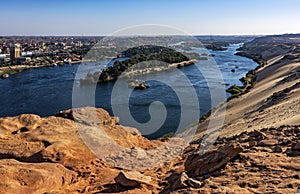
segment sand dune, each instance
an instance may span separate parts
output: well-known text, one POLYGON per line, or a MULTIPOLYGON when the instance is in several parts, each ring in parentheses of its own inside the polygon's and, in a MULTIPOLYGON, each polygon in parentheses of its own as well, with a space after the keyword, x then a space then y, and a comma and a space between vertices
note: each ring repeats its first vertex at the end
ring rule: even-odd
MULTIPOLYGON (((232 100, 227 103, 227 108, 225 117, 225 121, 220 134, 222 136, 231 136, 246 131, 251 131, 255 129, 260 129, 268 127, 278 127, 284 124, 300 125, 300 121, 299 117, 300 113, 300 90, 299 85, 293 86, 300 82, 299 76, 290 76, 300 72, 300 63, 291 62, 288 65, 286 61, 279 61, 283 58, 281 56, 269 60, 266 66, 258 70, 257 73, 256 83, 254 87, 251 91, 237 98, 232 100), (286 79, 290 77, 293 79, 286 79), (286 89, 291 88, 289 91, 286 89)), ((205 130, 209 121, 209 119, 198 126, 198 132, 205 131, 205 130)), ((199 133, 195 139, 200 138, 204 133, 199 133)), ((217 128, 212 130, 218 130, 217 128)))

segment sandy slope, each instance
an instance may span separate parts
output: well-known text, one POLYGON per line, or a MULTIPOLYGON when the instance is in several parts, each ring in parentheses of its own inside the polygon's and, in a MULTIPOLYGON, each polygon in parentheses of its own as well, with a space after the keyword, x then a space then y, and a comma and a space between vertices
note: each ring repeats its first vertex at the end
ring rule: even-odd
MULTIPOLYGON (((220 133, 221 136, 231 136, 235 134, 238 134, 244 131, 251 131, 255 129, 260 129, 268 127, 277 127, 285 124, 294 125, 300 125, 300 85, 293 86, 300 81, 300 63, 294 63, 286 64, 286 61, 280 61, 280 57, 275 60, 271 59, 266 66, 257 72, 257 79, 255 87, 250 92, 228 102, 226 111, 224 124, 220 133), (291 91, 285 92, 286 88, 291 88, 291 91), (273 95, 279 92, 282 95, 273 95), (289 77, 291 78, 286 81, 284 79, 289 77)), ((198 126, 198 131, 203 131, 206 129, 207 125, 210 120, 208 120, 198 126)), ((199 133, 195 139, 200 138, 204 133, 199 133)), ((215 128, 211 131, 218 130, 218 128, 215 128)), ((216 114, 218 118, 221 115, 216 114)))

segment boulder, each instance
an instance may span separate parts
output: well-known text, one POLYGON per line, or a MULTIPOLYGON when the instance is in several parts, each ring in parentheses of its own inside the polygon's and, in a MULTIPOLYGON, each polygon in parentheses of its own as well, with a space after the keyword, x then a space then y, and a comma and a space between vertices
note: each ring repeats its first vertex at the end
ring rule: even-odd
POLYGON ((258 142, 258 145, 261 146, 271 146, 278 145, 278 143, 279 145, 278 140, 274 139, 264 139, 266 140, 262 140, 258 142))
POLYGON ((266 138, 266 134, 264 134, 264 133, 260 131, 255 130, 251 132, 250 131, 249 136, 255 138, 256 140, 265 139, 266 138))
POLYGON ((125 130, 129 132, 133 135, 142 135, 138 129, 132 127, 122 126, 125 130))
POLYGON ((278 145, 276 145, 274 149, 274 152, 277 153, 281 153, 283 151, 281 147, 278 145))
POLYGON ((202 185, 202 183, 201 182, 191 178, 184 172, 179 176, 179 177, 172 187, 172 188, 177 189, 178 189, 186 187, 200 188, 202 185))
POLYGON ((139 83, 141 84, 137 84, 134 88, 134 89, 138 89, 143 90, 149 88, 149 86, 144 83, 139 83))
POLYGON ((293 143, 292 146, 292 150, 300 150, 300 142, 296 143, 293 143))
POLYGON ((137 147, 133 147, 131 150, 131 156, 135 157, 137 159, 146 159, 147 157, 147 152, 143 149, 137 147))
POLYGON ((118 175, 115 179, 115 181, 123 186, 130 187, 136 187, 142 184, 150 184, 151 180, 151 178, 150 176, 146 176, 137 171, 123 172, 123 171, 118 174, 118 175))
POLYGON ((240 145, 236 144, 232 145, 225 145, 214 150, 208 152, 204 154, 196 154, 189 156, 186 162, 185 163, 185 167, 186 171, 196 176, 200 176, 213 172, 217 170, 227 163, 229 161, 235 157, 241 152, 243 151, 243 150, 240 145))

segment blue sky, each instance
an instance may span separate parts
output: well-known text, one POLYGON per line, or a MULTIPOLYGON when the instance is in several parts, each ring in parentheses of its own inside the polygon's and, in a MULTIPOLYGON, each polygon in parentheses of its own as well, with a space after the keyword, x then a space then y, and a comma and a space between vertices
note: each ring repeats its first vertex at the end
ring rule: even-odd
POLYGON ((166 25, 180 29, 190 34, 205 35, 211 34, 216 35, 266 34, 300 33, 300 0, 294 0, 188 0, 106 0, 51 0, 47 1, 43 0, 28 0, 24 1, 14 0, 0 2, 0 16, 1 20, 0 35, 105 35, 110 34, 117 30, 135 25, 152 24, 166 25))

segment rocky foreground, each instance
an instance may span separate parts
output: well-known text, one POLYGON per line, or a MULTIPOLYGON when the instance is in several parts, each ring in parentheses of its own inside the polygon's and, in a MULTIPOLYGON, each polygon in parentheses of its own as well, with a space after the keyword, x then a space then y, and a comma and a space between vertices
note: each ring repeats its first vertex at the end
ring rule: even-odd
MULTIPOLYGON (((226 138, 218 138, 211 150, 203 154, 199 154, 199 144, 191 144, 178 156, 167 162, 149 169, 140 170, 132 169, 124 164, 124 169, 117 167, 94 155, 86 146, 78 134, 74 121, 70 117, 70 110, 55 116, 44 118, 34 115, 24 115, 0 120, 1 131, 0 148, 0 168, 1 180, 0 184, 1 192, 6 193, 112 193, 120 192, 129 193, 182 193, 191 192, 216 193, 296 193, 300 180, 299 174, 300 168, 300 126, 283 126, 276 128, 266 128, 259 131, 244 132, 239 135, 226 138)), ((161 145, 164 141, 150 141, 142 137, 138 132, 131 128, 126 128, 119 125, 102 109, 97 109, 98 117, 103 120, 102 126, 107 129, 114 129, 110 136, 129 150, 130 154, 134 156, 138 162, 143 156, 138 150, 150 150, 161 145)), ((171 150, 174 145, 164 144, 164 150, 171 150)), ((162 157, 158 154, 150 156, 153 161, 162 157)), ((91 111, 89 107, 79 111, 91 111)), ((117 160, 120 166, 123 160, 117 160)), ((155 161, 158 165, 160 161, 155 161)), ((163 154, 168 155, 167 151, 163 154)))
MULTIPOLYGON (((208 124, 209 118, 200 124, 192 145, 179 138, 163 139, 151 141, 142 137, 137 129, 122 126, 118 124, 118 118, 110 117, 105 110, 90 107, 64 111, 54 116, 42 118, 36 115, 22 115, 15 117, 0 118, 0 172, 1 176, 0 193, 178 193, 296 193, 300 184, 300 89, 300 65, 298 59, 289 56, 297 56, 298 43, 292 41, 299 40, 292 37, 291 42, 283 42, 279 37, 273 38, 268 37, 248 44, 245 52, 249 56, 256 56, 255 49, 249 49, 270 43, 268 53, 265 47, 265 53, 259 57, 266 62, 265 66, 257 70, 254 87, 247 93, 228 102, 224 125, 221 130, 217 127, 207 132, 205 128, 208 124), (204 135, 218 135, 210 149, 200 153, 204 135), (287 48, 289 51, 276 49, 276 55, 270 54, 273 48, 287 48), (110 144, 106 139, 110 139, 116 143, 110 144), (90 141, 83 142, 87 137, 90 141), (91 111, 96 114, 90 116, 91 111)), ((217 113, 210 117, 218 117, 217 113)), ((285 41, 289 40, 284 36, 285 41)))

